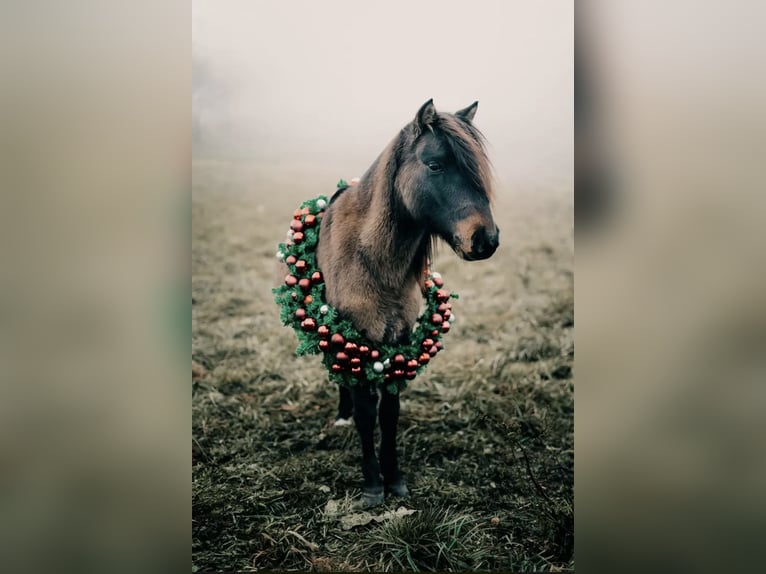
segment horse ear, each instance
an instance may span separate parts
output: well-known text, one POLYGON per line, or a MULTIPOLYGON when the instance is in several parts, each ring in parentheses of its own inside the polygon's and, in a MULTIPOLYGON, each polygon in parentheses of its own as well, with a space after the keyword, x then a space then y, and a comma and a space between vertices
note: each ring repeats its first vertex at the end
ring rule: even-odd
POLYGON ((455 115, 460 118, 467 121, 472 121, 475 116, 478 106, 478 101, 476 101, 467 107, 456 112, 455 115))
POLYGON ((430 99, 422 105, 417 114, 414 123, 415 136, 424 131, 426 127, 432 125, 435 121, 437 117, 437 112, 433 103, 433 99, 430 99))

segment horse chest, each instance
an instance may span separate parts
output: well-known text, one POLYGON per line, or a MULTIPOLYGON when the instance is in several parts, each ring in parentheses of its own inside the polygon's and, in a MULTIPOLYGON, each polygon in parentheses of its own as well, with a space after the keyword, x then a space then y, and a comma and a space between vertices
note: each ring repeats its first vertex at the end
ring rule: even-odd
POLYGON ((405 340, 412 329, 419 313, 420 301, 421 298, 416 285, 403 293, 384 298, 384 302, 380 307, 380 312, 383 316, 385 320, 384 334, 382 340, 387 343, 397 343, 405 340))
POLYGON ((327 291, 328 301, 344 316, 350 319, 358 330, 374 342, 396 343, 405 340, 418 317, 421 297, 416 282, 399 289, 388 289, 380 286, 370 277, 355 281, 343 280, 349 274, 338 274, 335 281, 327 280, 327 291))

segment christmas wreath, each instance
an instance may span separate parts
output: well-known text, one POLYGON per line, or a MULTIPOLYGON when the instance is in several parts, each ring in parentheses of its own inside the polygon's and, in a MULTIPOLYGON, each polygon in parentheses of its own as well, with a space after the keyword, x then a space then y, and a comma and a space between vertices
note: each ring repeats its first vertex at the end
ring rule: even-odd
MULTIPOLYGON (((455 320, 449 299, 459 296, 444 289, 442 276, 425 268, 424 295, 426 309, 419 318, 408 342, 394 345, 372 343, 357 330, 349 319, 341 317, 335 309, 326 302, 324 281, 316 260, 316 249, 321 221, 328 203, 327 197, 321 196, 315 199, 306 201, 296 210, 287 235, 287 241, 279 244, 276 257, 287 264, 290 271, 283 284, 273 290, 277 304, 281 306, 281 320, 284 325, 292 325, 299 339, 297 355, 323 353, 323 364, 328 369, 330 381, 352 387, 362 379, 386 387, 393 395, 404 389, 443 347, 441 339, 455 320)), ((345 187, 347 182, 340 180, 338 187, 345 187)))

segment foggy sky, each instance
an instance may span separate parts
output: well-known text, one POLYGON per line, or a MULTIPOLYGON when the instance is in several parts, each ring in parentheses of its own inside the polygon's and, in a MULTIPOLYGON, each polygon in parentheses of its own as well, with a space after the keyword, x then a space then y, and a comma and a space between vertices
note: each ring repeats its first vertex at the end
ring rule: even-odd
POLYGON ((193 0, 193 116, 195 155, 234 157, 282 165, 338 165, 339 173, 361 173, 428 98, 433 98, 438 110, 453 111, 480 100, 475 122, 490 141, 490 155, 499 177, 571 182, 573 158, 573 6, 571 2, 538 1, 428 2, 274 2, 238 0, 193 0))

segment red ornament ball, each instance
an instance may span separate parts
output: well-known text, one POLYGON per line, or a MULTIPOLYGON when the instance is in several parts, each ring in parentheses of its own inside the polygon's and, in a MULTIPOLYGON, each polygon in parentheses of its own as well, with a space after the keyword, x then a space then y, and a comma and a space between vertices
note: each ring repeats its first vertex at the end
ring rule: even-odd
POLYGON ((296 271, 301 274, 305 272, 307 268, 307 264, 305 260, 299 260, 295 263, 296 271))
POLYGON ((294 286, 298 283, 298 279, 295 276, 291 275, 287 275, 285 278, 285 282, 289 287, 293 287, 294 286))
POLYGON ((434 313, 431 318, 432 323, 435 325, 441 325, 443 321, 443 319, 441 315, 437 313, 434 313))
POLYGON ((428 353, 424 353, 419 356, 418 360, 421 365, 425 365, 429 363, 430 359, 430 355, 428 353))
POLYGON ((336 363, 334 363, 333 365, 332 363, 331 369, 333 373, 339 373, 343 371, 343 367, 340 365, 336 363))
POLYGON ((418 361, 415 359, 410 359, 407 363, 407 368, 410 370, 416 369, 419 365, 418 361))
MULTIPOLYGON (((449 299, 450 295, 449 292, 443 289, 438 289, 436 293, 436 298, 440 301, 445 302, 449 299)), ((295 238, 297 244, 298 241, 296 237, 293 237, 295 238)))
POLYGON ((326 352, 329 350, 330 346, 329 342, 326 340, 320 340, 318 344, 320 350, 324 351, 322 352, 326 352))
POLYGON ((351 342, 347 342, 345 345, 345 351, 350 355, 356 354, 358 350, 358 346, 355 343, 351 342))
POLYGON ((393 359, 393 363, 399 365, 404 365, 406 360, 404 356, 405 355, 400 354, 396 354, 393 359))
POLYGON ((437 337, 439 335, 439 331, 440 330, 436 329, 432 331, 431 334, 433 337, 437 337))
POLYGON ((443 314, 450 309, 447 303, 442 303, 438 306, 437 311, 442 314, 443 314))
POLYGON ((403 378, 405 373, 403 369, 395 369, 392 374, 394 378, 403 378))
POLYGON ((295 319, 299 320, 303 321, 302 320, 306 318, 306 313, 305 309, 301 308, 300 308, 295 311, 294 315, 295 319))
POLYGON ((295 232, 299 232, 303 230, 303 224, 300 220, 296 219, 295 219, 290 223, 290 228, 295 232))
POLYGON ((360 366, 361 364, 361 359, 357 357, 354 357, 350 359, 350 363, 352 366, 360 366))
POLYGON ((309 317, 309 318, 304 319, 301 324, 302 329, 305 331, 313 331, 316 327, 316 323, 314 319, 309 317))
POLYGON ((336 346, 340 346, 344 344, 345 341, 342 335, 338 333, 336 333, 332 335, 331 339, 331 343, 336 346))
POLYGON ((378 350, 371 350, 370 353, 370 358, 373 360, 377 360, 380 356, 380 354, 378 350))
POLYGON ((285 262, 289 265, 293 265, 295 264, 297 260, 295 256, 291 255, 285 259, 285 262))
POLYGON ((313 297, 310 295, 306 295, 308 296, 304 297, 304 304, 306 304, 307 305, 312 303, 313 301, 313 297))
POLYGON ((311 288, 311 283, 309 279, 307 278, 302 278, 298 283, 301 289, 305 290, 303 291, 307 291, 311 288))
POLYGON ((438 349, 436 345, 433 345, 428 351, 431 357, 435 356, 438 352, 439 349, 438 349))
POLYGON ((411 371, 407 371, 405 374, 405 375, 408 380, 412 380, 416 378, 417 374, 417 372, 413 370, 411 371))
POLYGON ((443 345, 441 341, 437 341, 435 344, 435 346, 439 351, 442 350, 443 346, 443 345))
POLYGON ((316 284, 321 282, 322 280, 322 276, 321 272, 317 271, 313 273, 311 277, 311 281, 316 284))
POLYGON ((441 327, 442 328, 442 332, 446 333, 449 332, 451 326, 449 322, 450 321, 444 321, 444 322, 441 327))
POLYGON ((326 338, 328 337, 330 332, 328 327, 325 325, 321 325, 317 330, 318 335, 322 338, 326 338))
POLYGON ((441 288, 444 284, 444 282, 442 278, 440 277, 433 277, 433 281, 436 286, 441 288))
POLYGON ((424 283, 424 287, 427 289, 431 289, 434 285, 434 282, 431 280, 426 280, 424 283))
POLYGON ((341 351, 336 354, 336 360, 340 363, 348 361, 349 357, 345 352, 341 351))
POLYGON ((296 209, 294 212, 294 218, 296 219, 300 219, 301 215, 301 213, 300 209, 296 209))
POLYGON ((432 346, 434 345, 434 341, 429 338, 425 338, 422 343, 422 347, 427 350, 428 349, 432 346))
POLYGON ((360 345, 358 349, 359 354, 364 357, 366 357, 370 351, 368 346, 364 345, 360 345))
POLYGON ((301 232, 295 232, 293 236, 293 239, 296 245, 302 242, 304 238, 304 234, 301 232))
POLYGON ((311 214, 309 214, 305 216, 304 221, 303 221, 306 227, 311 227, 315 225, 316 221, 316 217, 311 214))
POLYGON ((357 375, 361 374, 362 370, 363 369, 359 366, 353 366, 351 369, 352 374, 357 375))

